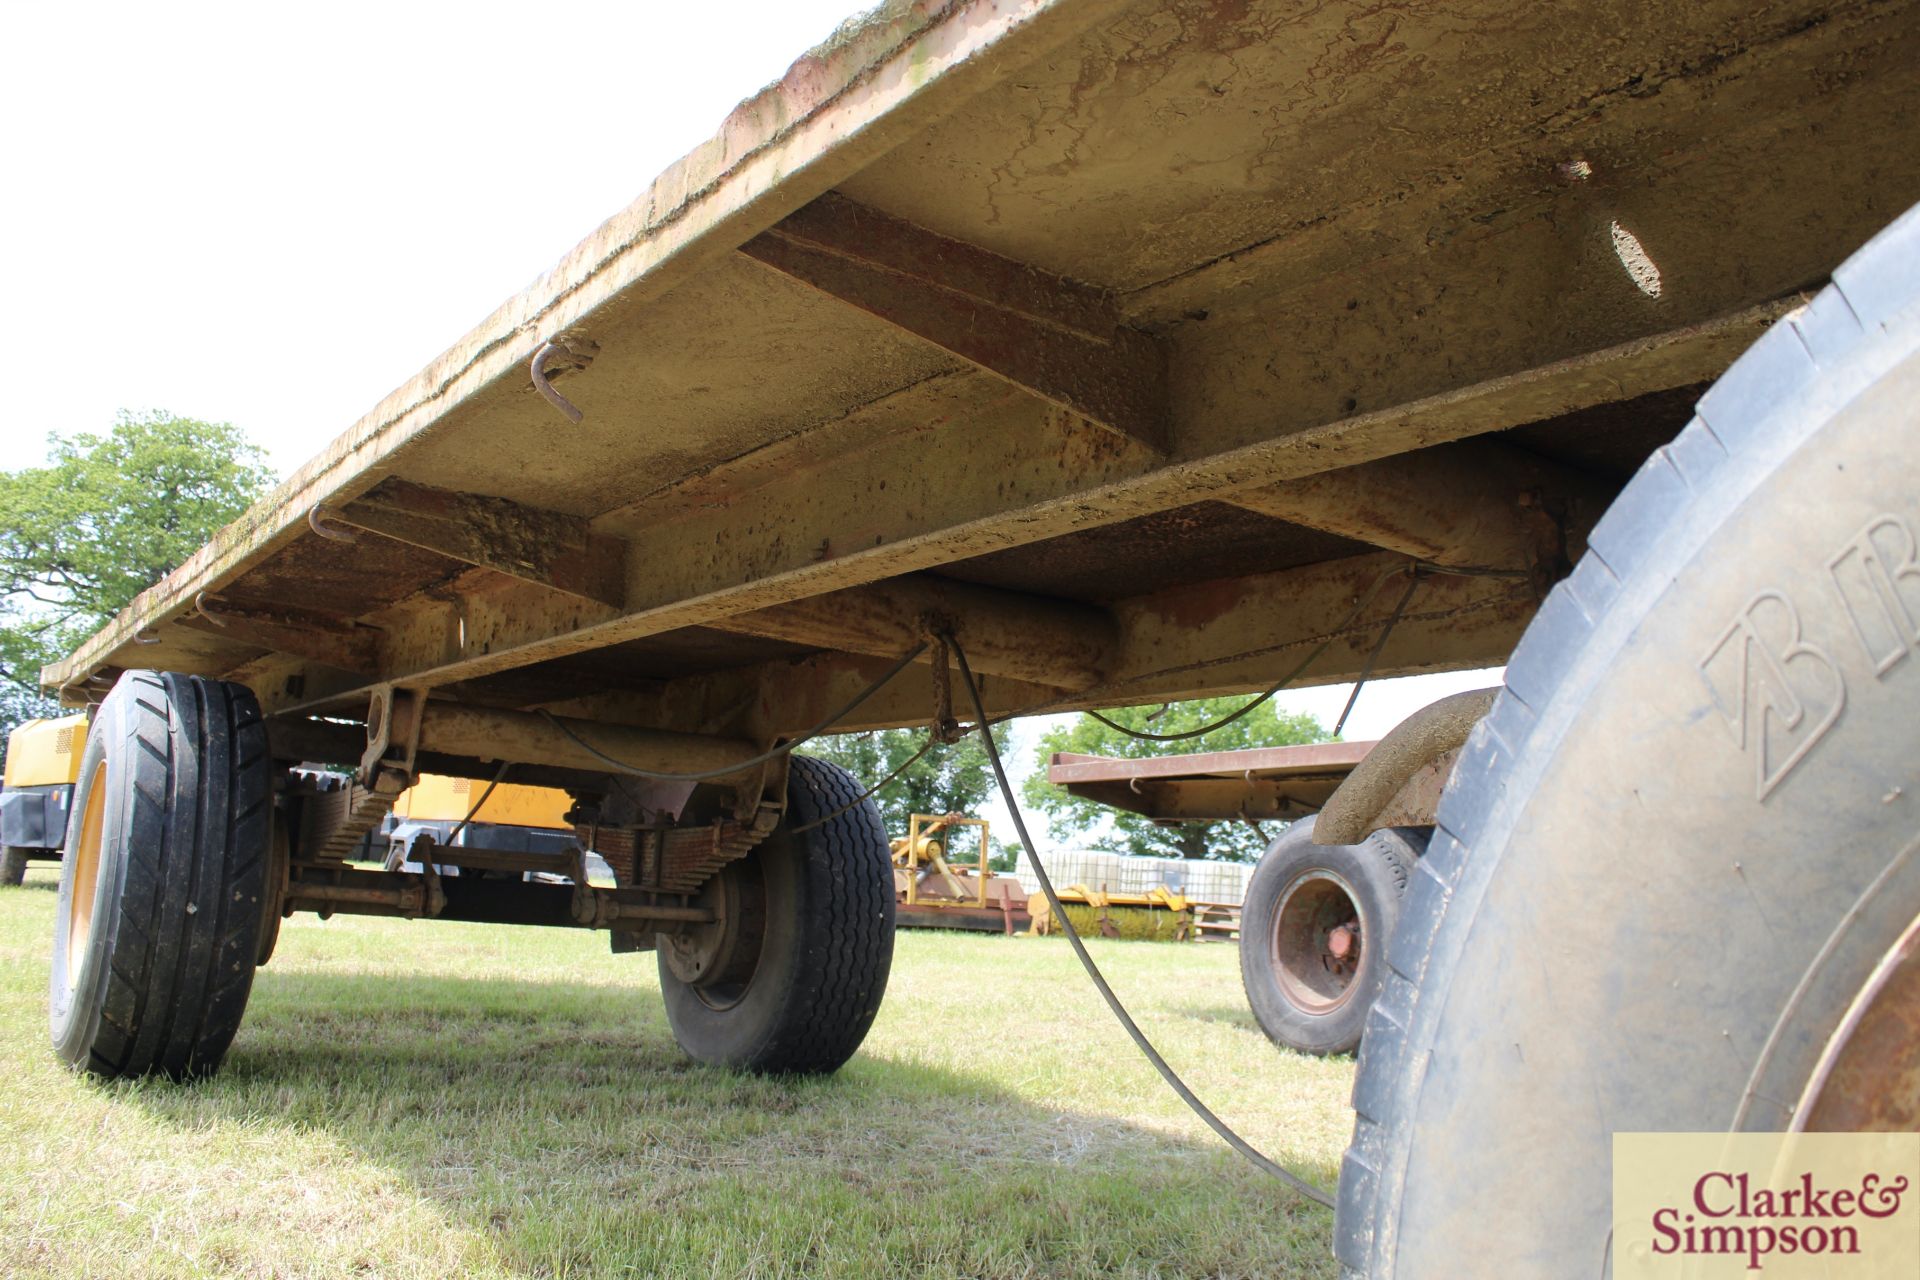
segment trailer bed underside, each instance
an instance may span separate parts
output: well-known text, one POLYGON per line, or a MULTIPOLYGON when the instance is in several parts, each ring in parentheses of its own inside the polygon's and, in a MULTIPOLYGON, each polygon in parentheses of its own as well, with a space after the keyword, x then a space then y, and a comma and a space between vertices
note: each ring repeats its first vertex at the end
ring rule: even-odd
MULTIPOLYGON (((45 678, 76 703, 131 666, 244 680, 275 716, 360 715, 383 682, 463 702, 763 740, 794 732, 868 682, 937 621, 965 644, 995 711, 1111 704, 1259 688, 1325 641, 1302 683, 1351 680, 1371 653, 1415 563, 1426 567, 1374 666, 1383 676, 1503 662, 1552 576, 1625 477, 1683 425, 1701 388, 1851 250, 1920 196, 1907 142, 1918 133, 1912 3, 1399 7, 1084 1, 950 4, 888 6, 814 51, 544 277, 438 359, 45 678), (552 342, 555 389, 583 413, 576 425, 534 390, 528 364, 552 342)), ((924 664, 866 703, 844 728, 926 723, 935 699, 924 664)), ((604 145, 591 163, 619 162, 612 121, 604 145)))

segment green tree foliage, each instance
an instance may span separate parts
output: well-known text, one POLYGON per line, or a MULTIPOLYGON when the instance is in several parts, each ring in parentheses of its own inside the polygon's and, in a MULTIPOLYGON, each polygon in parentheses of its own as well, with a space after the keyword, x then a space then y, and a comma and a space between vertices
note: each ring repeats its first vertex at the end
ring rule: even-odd
POLYGON ((236 428, 157 412, 136 415, 122 412, 108 433, 52 437, 48 465, 0 473, 0 734, 33 715, 51 714, 53 703, 38 692, 39 668, 62 657, 242 512, 275 478, 261 454, 236 428))
MULTIPOLYGON (((954 811, 974 817, 995 788, 986 755, 977 737, 970 735, 955 744, 937 745, 874 796, 890 839, 906 835, 911 814, 943 815, 954 811)), ((818 739, 802 747, 802 753, 835 763, 848 770, 864 789, 880 781, 908 760, 926 741, 925 729, 899 729, 848 734, 818 739)), ((996 841, 991 863, 995 870, 1011 870, 1015 858, 1003 843, 996 841)), ((971 832, 959 837, 955 854, 966 858, 974 854, 971 832)), ((996 732, 996 742, 1005 750, 1004 730, 996 732)))
MULTIPOLYGON (((1038 765, 1022 787, 1026 803, 1046 813, 1053 838, 1074 847, 1141 856, 1253 861, 1263 853, 1267 839, 1243 822, 1156 824, 1151 820, 1072 795, 1046 781, 1046 765, 1053 752, 1068 752, 1130 759, 1327 741, 1330 736, 1311 715, 1280 715, 1271 701, 1205 737, 1177 743, 1160 743, 1133 738, 1086 715, 1045 733, 1038 744, 1038 765)), ((1111 719, 1136 730, 1165 734, 1187 731, 1214 722, 1245 704, 1246 697, 1227 697, 1170 704, 1164 709, 1137 707, 1103 712, 1111 719)), ((1266 836, 1278 834, 1271 826, 1266 836)))

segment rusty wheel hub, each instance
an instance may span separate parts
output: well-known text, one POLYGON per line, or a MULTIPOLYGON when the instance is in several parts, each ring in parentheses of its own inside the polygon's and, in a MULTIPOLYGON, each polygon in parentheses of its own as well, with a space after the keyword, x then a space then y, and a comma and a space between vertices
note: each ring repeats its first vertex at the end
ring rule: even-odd
POLYGON ((1355 894, 1346 880, 1328 869, 1316 869, 1302 873, 1282 891, 1268 947, 1284 998, 1304 1011, 1315 1014, 1331 1013, 1351 998, 1364 953, 1364 933, 1355 894))
POLYGON ((765 886, 757 854, 729 864, 705 883, 694 904, 712 911, 715 919, 674 934, 661 934, 657 941, 668 968, 676 978, 695 988, 706 1003, 717 1008, 735 1003, 744 992, 758 964, 767 921, 765 886))

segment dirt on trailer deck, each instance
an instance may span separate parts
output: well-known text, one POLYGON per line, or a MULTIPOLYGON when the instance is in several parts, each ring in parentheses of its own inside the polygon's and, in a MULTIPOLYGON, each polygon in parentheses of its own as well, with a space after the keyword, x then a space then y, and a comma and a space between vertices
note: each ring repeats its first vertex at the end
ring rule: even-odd
MULTIPOLYGON (((1908 61, 1911 4, 1664 5, 1616 0, 1564 12, 1482 2, 1431 10, 1118 0, 888 4, 811 52, 521 295, 510 300, 45 678, 80 703, 130 665, 221 675, 253 686, 271 716, 363 715, 371 689, 392 682, 470 701, 764 740, 793 731, 864 684, 931 618, 955 628, 998 711, 1138 701, 1260 687, 1279 663, 1332 639, 1305 681, 1348 680, 1364 661, 1391 600, 1353 606, 1411 559, 1436 565, 1378 658, 1380 675, 1499 662, 1619 481, 1682 422, 1691 393, 1919 191, 1897 152, 1920 98, 1908 61), (555 391, 584 415, 573 423, 536 390, 531 365, 544 350, 555 391)), ((933 712, 925 665, 863 708, 853 727, 924 722, 933 712)))

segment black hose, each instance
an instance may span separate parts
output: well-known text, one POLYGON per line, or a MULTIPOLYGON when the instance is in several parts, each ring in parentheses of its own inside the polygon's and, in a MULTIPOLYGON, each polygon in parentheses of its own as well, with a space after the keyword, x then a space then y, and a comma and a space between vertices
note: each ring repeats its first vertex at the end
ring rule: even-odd
POLYGON ((977 724, 995 780, 1005 800, 1015 829, 1054 915, 1094 985, 1130 1037, 1175 1093, 1233 1149, 1260 1169, 1307 1198, 1331 1209, 1334 1198, 1326 1191, 1302 1179, 1254 1148, 1201 1101, 1164 1059, 1138 1027, 1102 975, 1065 912, 1033 844, 1011 788, 989 726, 983 702, 963 649, 951 637, 947 637, 977 715, 977 724))

